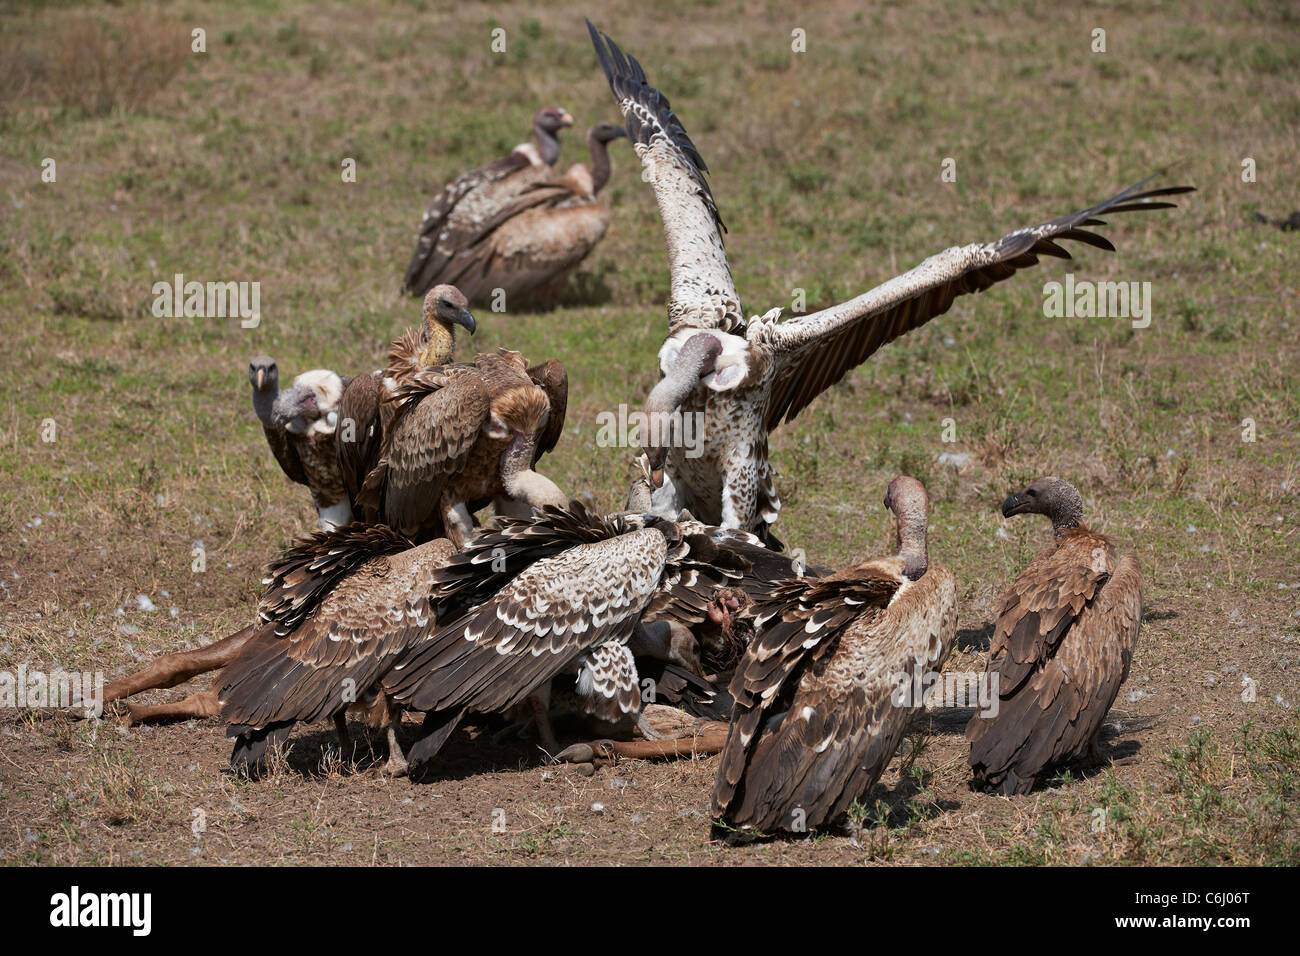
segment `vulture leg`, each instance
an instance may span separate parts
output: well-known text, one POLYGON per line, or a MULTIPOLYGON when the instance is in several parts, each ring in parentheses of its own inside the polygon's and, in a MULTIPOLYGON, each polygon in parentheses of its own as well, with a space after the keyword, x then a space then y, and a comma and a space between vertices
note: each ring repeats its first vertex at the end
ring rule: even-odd
POLYGON ((193 650, 163 655, 138 672, 105 685, 103 699, 105 703, 127 697, 144 690, 170 688, 202 673, 224 667, 237 655, 257 628, 250 626, 214 643, 193 650))
POLYGON ((474 533, 474 526, 473 519, 465 502, 453 499, 448 496, 444 496, 441 505, 441 510, 446 536, 450 539, 457 550, 463 549, 467 541, 474 533))
POLYGON ((128 712, 127 725, 181 720, 197 717, 217 716, 220 712, 216 688, 190 695, 182 701, 156 705, 125 704, 128 712))
POLYGON ((385 773, 393 777, 402 777, 408 775, 409 765, 403 753, 397 737, 395 722, 390 722, 387 727, 387 734, 389 754, 384 769, 385 773))
POLYGON ((350 735, 348 730, 346 712, 341 712, 334 715, 334 724, 339 741, 341 757, 345 760, 351 759, 350 735))
POLYGON ((528 698, 533 711, 542 749, 549 754, 556 754, 560 749, 549 718, 550 694, 550 684, 546 683, 528 698))

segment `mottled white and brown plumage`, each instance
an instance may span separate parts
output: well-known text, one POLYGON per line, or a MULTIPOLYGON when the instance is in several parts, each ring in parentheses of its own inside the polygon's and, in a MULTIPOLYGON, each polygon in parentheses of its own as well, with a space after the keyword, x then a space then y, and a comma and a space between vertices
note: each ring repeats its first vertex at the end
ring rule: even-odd
POLYGON ((457 284, 473 302, 493 301, 494 306, 514 307, 522 303, 554 304, 568 277, 604 236, 610 223, 609 209, 596 198, 611 174, 607 143, 627 133, 612 123, 598 123, 587 132, 591 166, 573 164, 566 173, 528 186, 506 202, 501 203, 475 236, 466 236, 466 243, 444 273, 445 280, 457 284), (493 300, 499 289, 504 297, 500 302, 493 300))
MULTIPOLYGON (((559 156, 558 130, 572 125, 573 118, 560 107, 544 107, 534 116, 533 129, 537 143, 521 143, 509 155, 480 168, 466 172, 444 188, 443 192, 430 203, 423 216, 414 253, 405 274, 403 292, 422 297, 434 284, 455 283, 461 254, 493 227, 500 209, 521 191, 554 175, 553 167, 559 156)), ((480 301, 475 290, 463 288, 472 301, 480 301)))
POLYGON ((675 614, 670 605, 704 606, 714 588, 735 578, 742 568, 718 541, 689 527, 647 515, 594 515, 575 500, 567 508, 549 507, 531 518, 502 518, 500 529, 481 532, 435 576, 440 626, 390 670, 383 686, 400 705, 428 712, 425 735, 409 752, 413 765, 432 758, 467 712, 504 712, 527 699, 534 707, 544 745, 553 753, 556 747, 547 716, 549 685, 558 674, 574 675, 573 688, 588 713, 608 721, 640 712, 641 694, 631 644, 653 645, 640 624, 652 611, 665 620, 675 614))
POLYGON ((955 578, 945 568, 929 566, 926 545, 927 498, 919 481, 902 476, 890 484, 885 503, 898 520, 899 555, 870 561, 819 579, 789 579, 753 608, 755 637, 737 667, 729 689, 735 703, 716 778, 711 807, 715 818, 736 829, 769 833, 779 830, 798 832, 835 821, 858 799, 866 795, 889 763, 915 711, 896 700, 899 689, 927 672, 938 672, 951 648, 957 618, 955 578))
POLYGON ((1120 556, 1112 539, 1082 525, 1083 503, 1078 491, 1063 479, 1048 477, 1007 498, 1002 507, 1003 516, 1042 513, 1052 519, 1054 543, 1034 559, 999 600, 986 672, 997 679, 997 710, 987 715, 977 711, 966 728, 975 783, 1008 794, 1026 794, 1049 767, 1084 757, 1099 761, 1096 744, 1105 717, 1127 675, 1139 632, 1142 609, 1142 580, 1136 559, 1130 554, 1120 556))
POLYGON ((363 511, 416 540, 447 536, 460 548, 473 533, 473 513, 499 498, 516 500, 532 508, 566 501, 555 485, 532 469, 537 456, 553 448, 562 432, 567 396, 567 377, 558 361, 530 367, 520 353, 503 350, 493 355, 479 355, 475 361, 414 370, 403 383, 385 380, 383 401, 394 405, 393 417, 385 428, 380 460, 366 478, 358 502, 363 511))
POLYGON ((382 525, 352 525, 341 530, 313 535, 296 545, 270 566, 266 589, 259 606, 259 626, 218 679, 217 696, 221 714, 236 741, 230 762, 234 768, 254 772, 263 765, 267 748, 285 738, 293 724, 333 719, 346 744, 346 713, 359 708, 371 724, 388 730, 390 773, 405 773, 405 762, 393 728, 398 713, 379 689, 379 681, 406 650, 416 644, 436 624, 430 598, 434 573, 455 551, 450 542, 440 538, 418 546, 382 525))
POLYGON ((390 344, 387 367, 365 375, 360 375, 350 381, 339 404, 338 460, 343 482, 355 514, 367 521, 376 522, 379 516, 357 507, 357 500, 366 478, 378 463, 382 453, 384 431, 391 421, 394 406, 384 402, 386 380, 392 383, 406 382, 417 370, 446 364, 454 360, 457 325, 473 335, 477 325, 464 295, 453 285, 437 285, 425 294, 420 330, 409 329, 390 344))
POLYGON ((296 378, 289 389, 281 392, 278 387, 278 366, 269 356, 259 356, 250 363, 249 376, 253 389, 253 404, 272 452, 287 477, 309 487, 322 529, 330 530, 351 521, 351 509, 338 464, 335 438, 340 400, 346 383, 334 372, 321 369, 304 372, 296 378))
POLYGON ((766 534, 781 507, 768 457, 768 435, 885 344, 947 311, 958 296, 978 292, 1037 263, 1041 255, 1071 258, 1056 240, 1070 239, 1113 251, 1110 241, 1083 228, 1102 224, 1100 214, 1165 209, 1173 204, 1152 199, 1191 191, 1191 187, 1145 188, 1146 180, 1091 208, 1030 228, 1017 230, 994 242, 948 248, 869 292, 834 307, 780 321, 780 308, 745 320, 724 251, 721 220, 705 174, 707 167, 662 94, 648 84, 641 66, 588 24, 597 53, 659 206, 665 232, 671 276, 668 335, 658 355, 662 378, 645 403, 652 433, 642 441, 651 449, 656 472, 665 474, 674 501, 662 507, 687 507, 702 520, 766 534), (677 415, 704 415, 702 454, 693 457, 669 425, 677 415))

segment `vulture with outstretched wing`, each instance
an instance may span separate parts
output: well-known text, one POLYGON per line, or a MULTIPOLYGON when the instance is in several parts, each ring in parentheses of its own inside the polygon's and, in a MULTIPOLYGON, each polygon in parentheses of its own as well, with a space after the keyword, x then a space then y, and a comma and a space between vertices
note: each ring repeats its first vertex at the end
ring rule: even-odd
POLYGON ((660 209, 670 265, 669 333, 658 355, 662 377, 644 406, 651 426, 643 442, 650 450, 657 479, 670 491, 656 495, 656 514, 687 506, 701 520, 757 532, 767 539, 780 507, 768 454, 768 434, 887 343, 948 310, 957 296, 981 291, 1037 263, 1041 255, 1071 258, 1057 240, 1074 240, 1113 251, 1111 242, 1084 227, 1104 225, 1101 214, 1164 209, 1173 204, 1153 199, 1193 191, 1185 186, 1146 189, 1146 180, 1092 207, 1035 227, 1015 231, 996 241, 949 248, 872 290, 838 306, 780 321, 780 308, 745 320, 724 252, 721 219, 705 174, 707 167, 663 95, 649 84, 639 63, 588 23, 597 54, 660 209), (703 415, 702 454, 676 436, 678 416, 703 415))
POLYGON ((400 383, 385 379, 383 401, 395 406, 390 423, 385 425, 380 459, 367 476, 358 499, 360 510, 418 541, 445 536, 461 548, 474 532, 472 513, 499 499, 509 499, 533 508, 567 501, 553 483, 532 469, 539 453, 554 447, 562 431, 567 395, 567 377, 558 361, 530 367, 520 353, 502 350, 492 355, 481 354, 472 362, 417 369, 400 383))
POLYGON ((801 833, 836 820, 869 791, 889 764, 914 712, 898 694, 926 674, 939 672, 950 650, 957 622, 956 581, 947 569, 929 566, 927 550, 927 497, 921 482, 902 476, 891 482, 884 502, 898 520, 898 555, 874 560, 821 578, 790 579, 753 608, 754 637, 736 669, 729 690, 735 702, 716 777, 711 806, 715 819, 736 830, 770 833, 779 830, 801 833))
POLYGON ((446 364, 454 360, 457 325, 473 335, 477 325, 464 295, 455 286, 439 285, 428 290, 423 303, 422 324, 418 332, 410 328, 390 344, 387 368, 351 379, 339 404, 338 462, 343 482, 354 512, 368 522, 376 522, 379 517, 358 507, 357 500, 366 478, 379 462, 385 429, 390 424, 393 406, 384 402, 385 382, 404 383, 419 369, 446 364))
POLYGON ((424 736, 409 751, 413 765, 432 759, 467 713, 500 713, 526 701, 533 706, 544 747, 553 753, 558 750, 548 716, 551 679, 565 673, 577 678, 572 686, 589 714, 608 720, 640 713, 642 698, 633 652, 638 646, 650 651, 658 641, 646 634, 641 622, 653 605, 665 619, 672 616, 666 605, 674 601, 703 606, 714 589, 736 578, 743 568, 720 541, 690 526, 644 515, 598 516, 574 500, 565 508, 550 506, 531 518, 504 518, 499 529, 481 532, 437 573, 435 595, 439 627, 405 655, 384 679, 384 688, 400 705, 428 712, 424 736))
POLYGON ((608 142, 627 133, 617 125, 601 122, 587 132, 591 166, 575 164, 564 174, 532 184, 498 206, 445 270, 444 280, 455 283, 473 302, 493 302, 494 307, 512 308, 521 304, 552 304, 557 300, 569 276, 603 238, 610 223, 609 209, 596 198, 610 177, 608 142), (503 298, 494 301, 498 289, 503 298))
POLYGON ((996 678, 997 708, 975 712, 965 731, 971 747, 969 761, 977 785, 1009 794, 1027 794, 1047 768, 1081 758, 1101 761, 1095 745, 1105 717, 1127 675, 1140 628, 1143 583, 1135 557, 1118 555, 1113 540, 1081 524, 1084 503, 1076 488, 1060 478, 1048 477, 1007 498, 1002 507, 1003 516, 1033 513, 1046 515, 1053 523, 1054 543, 1034 559, 999 600, 986 674, 996 678))
POLYGON ((455 551, 449 540, 438 539, 419 545, 381 525, 353 525, 336 531, 313 535, 293 547, 270 566, 266 590, 259 606, 260 625, 218 679, 216 701, 236 741, 231 759, 232 767, 254 773, 264 766, 268 748, 286 737, 294 722, 310 723, 332 718, 346 751, 348 710, 360 709, 370 724, 387 730, 389 746, 388 773, 403 775, 407 767, 394 730, 400 714, 379 688, 379 682, 404 651, 416 644, 435 624, 430 597, 434 573, 455 551))
MULTIPOLYGON (((466 172, 444 188, 443 192, 430 203, 423 216, 414 251, 404 278, 403 292, 420 297, 436 284, 457 282, 453 277, 460 270, 459 259, 465 249, 472 247, 496 223, 500 209, 529 186, 550 179, 554 174, 553 167, 559 156, 558 130, 572 125, 574 119, 561 107, 543 107, 534 117, 533 128, 537 143, 521 143, 509 155, 480 168, 466 172)), ((481 301, 467 288, 463 288, 473 301, 481 301)))
POLYGON ((278 390, 278 364, 268 356, 258 356, 250 362, 249 377, 253 390, 253 404, 272 452, 287 477, 309 488, 322 530, 331 530, 352 520, 350 502, 337 460, 336 437, 340 400, 347 383, 332 371, 318 369, 301 373, 286 391, 278 390))

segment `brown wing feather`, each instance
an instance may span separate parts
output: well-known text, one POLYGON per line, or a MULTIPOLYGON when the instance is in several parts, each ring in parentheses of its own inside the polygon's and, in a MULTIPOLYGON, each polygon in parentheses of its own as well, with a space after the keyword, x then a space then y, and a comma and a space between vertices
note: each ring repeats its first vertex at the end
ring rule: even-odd
MULTIPOLYGON (((381 386, 377 375, 357 375, 344 391, 339 404, 337 434, 337 454, 343 483, 354 512, 358 513, 357 502, 366 477, 377 463, 381 452, 383 433, 380 408, 381 386)), ((372 513, 364 516, 367 521, 376 521, 378 516, 372 513)))
POLYGON ((263 430, 269 447, 283 472, 290 480, 303 485, 309 484, 305 470, 297 449, 288 432, 281 427, 263 424, 263 430))
POLYGON ((1153 199, 1195 191, 1185 186, 1144 189, 1150 178, 1128 188, 1097 205, 1034 227, 1017 230, 994 242, 950 249, 933 256, 912 270, 857 298, 826 310, 768 326, 761 339, 776 356, 779 366, 765 411, 765 426, 769 431, 794 418, 811 401, 888 342, 947 312, 957 297, 982 291, 1038 263, 1040 255, 1072 258, 1054 239, 1075 240, 1113 252, 1115 247, 1105 238, 1083 228, 1106 224, 1097 217, 1103 214, 1171 208, 1174 204, 1153 199))
POLYGON ((562 435, 567 411, 568 385, 567 371, 559 360, 553 359, 539 365, 528 367, 527 372, 529 379, 545 391, 550 404, 549 416, 545 427, 538 437, 536 460, 554 449, 562 435))
POLYGON ((1127 674, 1141 622, 1141 577, 1135 558, 1128 554, 1120 560, 1062 634, 1057 644, 1048 650, 1028 679, 1011 692, 1001 687, 996 715, 974 714, 965 732, 971 744, 970 763, 978 783, 991 785, 1008 794, 1029 792, 1042 772, 1049 767, 1079 757, 1090 747, 1127 674))

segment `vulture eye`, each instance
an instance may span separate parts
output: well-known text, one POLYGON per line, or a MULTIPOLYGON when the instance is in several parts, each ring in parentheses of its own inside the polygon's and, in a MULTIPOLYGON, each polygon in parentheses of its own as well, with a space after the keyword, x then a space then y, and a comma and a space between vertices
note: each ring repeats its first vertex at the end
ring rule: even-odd
POLYGON ((1037 496, 1036 490, 1032 488, 1028 488, 1026 492, 1027 496, 1032 498, 1037 496))

